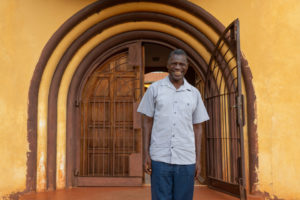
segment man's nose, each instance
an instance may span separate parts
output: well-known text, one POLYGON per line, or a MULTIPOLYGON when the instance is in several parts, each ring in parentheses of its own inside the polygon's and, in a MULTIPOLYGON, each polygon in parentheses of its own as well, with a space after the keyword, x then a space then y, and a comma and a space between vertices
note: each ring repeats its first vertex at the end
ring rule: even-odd
POLYGON ((175 68, 176 69, 180 69, 181 67, 182 66, 178 63, 176 63, 175 68))

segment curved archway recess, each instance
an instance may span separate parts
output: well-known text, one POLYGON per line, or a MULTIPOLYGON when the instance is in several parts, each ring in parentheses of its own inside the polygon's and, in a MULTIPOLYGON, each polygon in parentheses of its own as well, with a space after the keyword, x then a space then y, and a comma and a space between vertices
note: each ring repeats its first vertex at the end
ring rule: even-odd
MULTIPOLYGON (((80 11, 63 24, 59 29, 52 37, 44 48, 41 56, 35 70, 31 83, 29 92, 28 123, 28 139, 30 148, 30 152, 28 156, 27 169, 27 186, 26 190, 29 191, 35 190, 36 184, 36 164, 37 160, 36 156, 37 152, 37 98, 42 75, 47 63, 55 48, 71 29, 89 16, 106 8, 119 4, 131 2, 138 2, 140 1, 128 0, 124 1, 118 0, 113 1, 107 0, 105 1, 97 2, 88 6, 84 9, 80 11)), ((242 66, 243 76, 247 94, 248 126, 248 135, 250 143, 249 153, 250 163, 250 181, 251 191, 255 190, 255 184, 257 180, 257 176, 254 169, 257 167, 257 145, 256 126, 254 123, 256 110, 254 106, 255 98, 254 89, 252 83, 252 77, 250 69, 247 64, 247 62, 244 58, 242 61, 242 66)), ((173 1, 170 0, 162 2, 171 6, 180 8, 190 13, 205 22, 214 30, 218 33, 220 33, 224 30, 224 26, 203 9, 187 1, 173 1)), ((203 37, 202 44, 206 45, 210 50, 212 49, 207 46, 211 46, 211 42, 203 37)), ((59 87, 59 79, 56 79, 51 86, 51 88, 59 87)), ((144 2, 163 3, 158 0, 145 0, 144 2)), ((55 101, 55 95, 49 95, 49 102, 55 101)), ((48 115, 48 120, 55 119, 55 116, 48 115)), ((52 146, 56 141, 47 140, 48 144, 52 142, 52 146)), ((158 16, 158 19, 165 20, 162 16, 158 16)), ((195 38, 202 39, 199 35, 195 38)), ((178 22, 176 18, 173 24, 178 22)), ((194 29, 190 29, 192 35, 194 29)), ((168 23, 172 24, 171 19, 168 23)), ((202 60, 199 56, 198 60, 202 60)), ((150 18, 153 16, 147 16, 150 18)), ((184 28, 182 25, 180 28, 184 28)), ((59 72, 63 74, 63 71, 59 72)))

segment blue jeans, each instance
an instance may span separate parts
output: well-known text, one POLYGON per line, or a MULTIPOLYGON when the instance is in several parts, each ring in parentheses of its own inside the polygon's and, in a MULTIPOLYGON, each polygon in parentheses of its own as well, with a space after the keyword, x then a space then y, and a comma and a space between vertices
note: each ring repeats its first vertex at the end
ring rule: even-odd
POLYGON ((152 160, 151 188, 152 200, 193 200, 194 182, 195 168, 195 164, 189 165, 181 165, 169 164, 152 160))

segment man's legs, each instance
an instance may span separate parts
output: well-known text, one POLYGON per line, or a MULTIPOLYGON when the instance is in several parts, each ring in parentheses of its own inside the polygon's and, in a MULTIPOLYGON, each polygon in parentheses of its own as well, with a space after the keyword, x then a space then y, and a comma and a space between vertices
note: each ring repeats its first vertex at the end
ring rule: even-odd
POLYGON ((191 165, 178 165, 174 166, 174 200, 191 200, 193 199, 194 183, 195 168, 195 164, 191 165))
POLYGON ((151 188, 152 200, 173 200, 173 169, 172 165, 166 163, 154 161, 152 160, 152 164, 151 184, 151 188))

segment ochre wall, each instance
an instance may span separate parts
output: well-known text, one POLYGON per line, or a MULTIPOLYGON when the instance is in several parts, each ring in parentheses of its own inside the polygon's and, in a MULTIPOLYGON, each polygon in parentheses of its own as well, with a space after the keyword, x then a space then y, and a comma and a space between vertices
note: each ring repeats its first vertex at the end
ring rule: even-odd
POLYGON ((26 160, 27 162, 26 154, 29 148, 27 138, 27 116, 28 94, 30 82, 36 65, 42 50, 46 43, 54 33, 68 18, 81 9, 92 2, 92 0, 82 0, 78 1, 66 0, 62 1, 58 0, 52 1, 28 0, 1 0, 0 7, 0 81, 1 85, 0 90, 0 153, 1 157, 0 162, 0 199, 14 192, 20 192, 24 190, 26 186, 26 160))
MULTIPOLYGON (((207 0, 192 0, 197 4, 212 14, 225 25, 238 17, 241 23, 241 46, 251 68, 257 99, 257 114, 259 153, 258 190, 269 193, 272 198, 278 197, 288 199, 300 199, 300 187, 298 183, 300 179, 300 163, 297 158, 300 151, 299 139, 295 136, 299 130, 299 118, 297 114, 300 108, 298 100, 300 96, 300 89, 296 82, 296 78, 300 71, 300 57, 298 56, 300 39, 296 36, 300 35, 300 2, 296 0, 281 1, 277 0, 246 0, 242 1, 236 0, 217 0, 213 1, 207 0)), ((92 0, 83 0, 79 1, 65 0, 42 1, 38 0, 2 0, 0 6, 0 90, 0 154, 2 158, 0 162, 0 198, 14 192, 24 191, 26 184, 26 154, 28 150, 27 133, 27 115, 28 91, 33 72, 42 50, 46 43, 61 24, 79 10, 94 1, 92 0)))
POLYGON ((279 0, 216 0, 212 1, 208 0, 191 0, 196 3, 214 16, 222 23, 226 25, 238 17, 241 25, 241 48, 248 62, 252 72, 257 101, 258 148, 259 152, 258 187, 260 191, 269 193, 271 198, 298 199, 300 199, 300 161, 299 157, 300 149, 299 140, 300 126, 300 105, 299 101, 300 97, 300 85, 299 87, 300 65, 300 0, 289 0, 285 1, 279 0))

